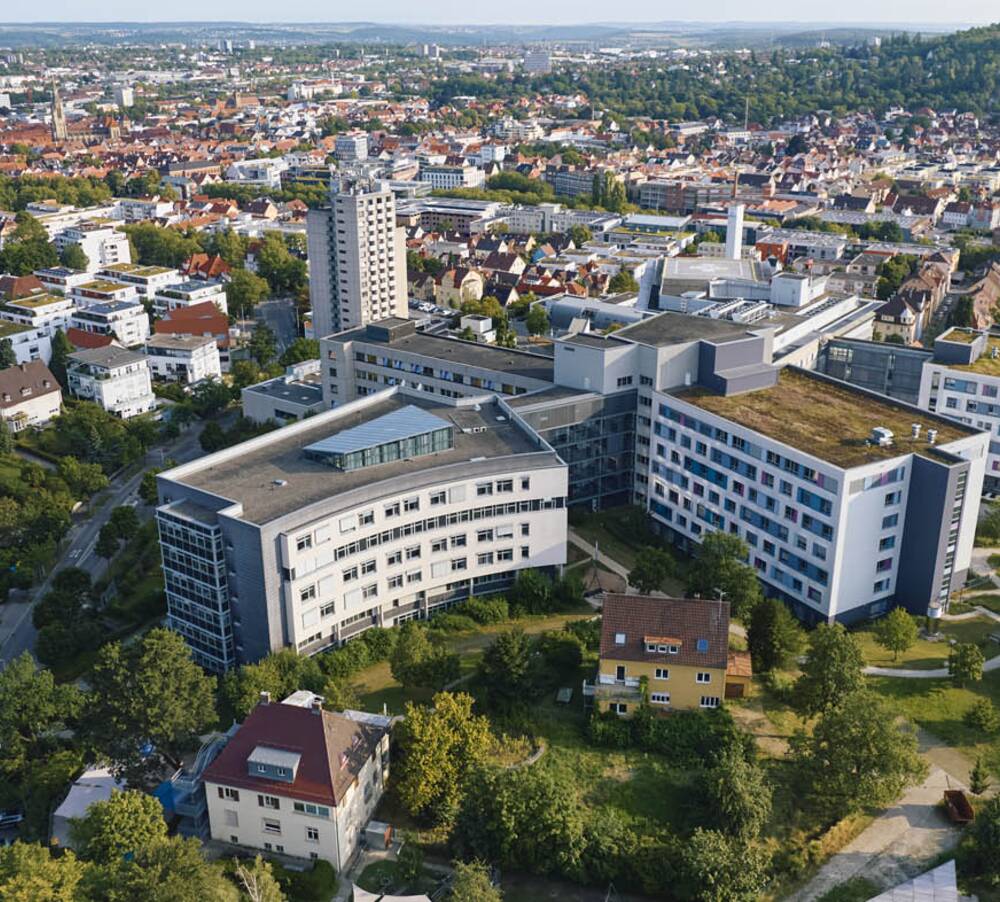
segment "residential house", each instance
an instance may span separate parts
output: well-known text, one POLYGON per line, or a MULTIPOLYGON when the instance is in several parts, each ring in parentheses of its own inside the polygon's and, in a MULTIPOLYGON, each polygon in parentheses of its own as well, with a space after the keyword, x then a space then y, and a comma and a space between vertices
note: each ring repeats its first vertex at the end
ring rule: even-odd
POLYGON ((231 344, 228 318, 213 302, 207 301, 187 307, 179 307, 169 311, 165 317, 154 324, 154 332, 158 334, 211 336, 215 339, 219 352, 221 370, 224 374, 229 371, 231 344))
POLYGON ((96 402, 108 412, 125 419, 151 411, 156 407, 156 399, 153 393, 148 360, 143 354, 110 345, 106 347, 78 351, 70 355, 67 367, 67 381, 70 392, 76 397, 96 402))
POLYGON ((468 301, 479 301, 483 296, 485 283, 482 275, 475 270, 462 267, 457 267, 448 270, 441 275, 438 287, 437 300, 439 304, 459 308, 468 301))
POLYGON ((178 336, 167 334, 155 334, 146 340, 145 350, 153 378, 175 381, 190 385, 212 378, 221 379, 221 369, 218 347, 213 336, 178 336))
POLYGON ((597 677, 593 686, 585 685, 585 699, 589 694, 599 711, 612 711, 623 716, 631 716, 638 709, 645 693, 653 710, 659 712, 718 708, 725 697, 741 697, 749 691, 749 666, 741 659, 730 683, 727 678, 730 663, 729 640, 729 604, 724 601, 624 595, 606 595, 603 603, 602 628, 597 677))
POLYGON ((303 859, 325 859, 340 872, 352 860, 365 827, 383 795, 389 768, 389 737, 384 718, 324 711, 322 697, 298 692, 283 703, 271 703, 268 693, 262 693, 262 699, 203 774, 212 840, 235 846, 283 854, 303 859), (306 705, 293 701, 298 695, 308 696, 306 705))
POLYGON ((43 426, 59 413, 62 400, 61 390, 55 378, 41 359, 16 365, 0 371, 0 415, 7 423, 13 433, 32 426, 43 426))
POLYGON ((70 318, 71 327, 82 331, 111 336, 127 347, 141 344, 149 336, 149 317, 141 301, 133 300, 95 304, 73 311, 70 318))

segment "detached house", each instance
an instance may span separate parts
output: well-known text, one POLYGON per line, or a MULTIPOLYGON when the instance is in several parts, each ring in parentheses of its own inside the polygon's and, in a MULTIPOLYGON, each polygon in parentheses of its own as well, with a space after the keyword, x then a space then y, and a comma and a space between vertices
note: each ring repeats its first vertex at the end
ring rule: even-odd
POLYGON ((384 718, 351 712, 345 715, 322 710, 323 698, 307 692, 297 692, 281 703, 271 703, 267 692, 203 775, 208 806, 211 838, 222 842, 309 859, 325 858, 339 871, 344 869, 357 850, 359 839, 384 792, 389 766, 389 737, 384 718))
POLYGON ((43 426, 60 413, 62 399, 61 390, 55 378, 44 363, 39 359, 0 370, 0 417, 6 420, 11 431, 18 432, 30 426, 43 426))
POLYGON ((584 685, 584 699, 591 698, 599 711, 612 711, 622 716, 631 716, 640 705, 645 685, 651 707, 658 712, 717 708, 724 698, 740 698, 749 692, 750 680, 749 655, 729 652, 729 606, 727 602, 709 600, 608 594, 604 599, 599 663, 595 683, 584 685))

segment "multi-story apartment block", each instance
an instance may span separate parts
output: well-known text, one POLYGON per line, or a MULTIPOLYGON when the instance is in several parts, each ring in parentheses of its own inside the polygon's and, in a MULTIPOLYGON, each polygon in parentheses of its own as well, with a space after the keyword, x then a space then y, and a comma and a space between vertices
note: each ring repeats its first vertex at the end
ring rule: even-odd
POLYGON ((62 251, 71 244, 78 244, 88 259, 87 272, 94 272, 109 265, 131 262, 131 253, 127 235, 117 230, 114 226, 97 222, 83 222, 65 229, 55 236, 54 241, 57 250, 62 251))
POLYGON ((5 320, 0 320, 0 341, 10 341, 18 365, 39 359, 48 365, 51 358, 51 341, 47 332, 41 328, 36 328, 5 320))
POLYGON ((157 510, 170 625, 186 637, 199 664, 220 671, 288 646, 306 654, 341 643, 373 625, 387 626, 428 615, 473 594, 493 592, 508 586, 520 570, 558 567, 566 560, 566 464, 501 400, 488 396, 438 400, 398 387, 355 401, 159 475, 160 506, 157 510))
POLYGON ((188 308, 207 302, 213 303, 221 313, 228 314, 227 296, 224 282, 195 279, 173 280, 167 284, 158 286, 152 296, 153 309, 156 316, 161 317, 165 316, 171 311, 181 308, 188 308))
POLYGON ((349 132, 340 134, 336 137, 335 146, 335 154, 338 159, 344 162, 356 162, 368 160, 368 135, 364 132, 349 132))
POLYGON ((85 332, 102 335, 110 335, 122 344, 128 347, 139 345, 149 336, 149 317, 142 303, 136 299, 132 301, 114 301, 106 303, 96 303, 81 309, 74 310, 70 317, 70 326, 85 332))
POLYGON ((129 263, 118 263, 100 268, 97 273, 97 277, 134 285, 141 296, 146 299, 151 299, 158 289, 169 285, 179 280, 179 274, 177 269, 160 266, 129 263))
POLYGON ((139 293, 135 285, 111 279, 93 279, 75 285, 70 289, 69 298, 80 308, 85 308, 97 304, 105 304, 117 302, 135 302, 139 300, 139 293))
POLYGON ((220 357, 216 341, 212 336, 181 336, 166 334, 156 334, 147 339, 145 349, 152 376, 170 381, 178 381, 190 385, 212 378, 221 379, 220 357))
POLYGON ((322 710, 323 699, 303 691, 280 703, 272 703, 266 693, 203 774, 212 840, 305 859, 325 859, 340 872, 353 859, 365 827, 382 797, 389 774, 389 734, 383 718, 322 710), (297 703, 297 695, 305 695, 304 704, 297 703))
POLYGON ((316 334, 325 335, 391 316, 406 316, 407 305, 406 256, 403 230, 396 226, 394 197, 387 183, 358 180, 336 182, 332 185, 329 208, 310 211, 307 218, 308 252, 310 264, 310 297, 316 334))
POLYGON ((321 359, 324 399, 330 408, 396 385, 406 385, 415 390, 447 398, 459 398, 491 392, 506 396, 513 396, 550 387, 552 383, 552 359, 535 354, 486 346, 471 342, 418 332, 414 321, 393 317, 356 329, 336 334, 321 340, 321 359))
POLYGON ((7 301, 0 307, 0 319, 41 332, 51 339, 57 330, 65 331, 68 327, 75 305, 71 299, 46 293, 41 293, 7 301))
POLYGON ((112 346, 80 351, 70 354, 67 369, 68 389, 74 396, 97 403, 105 410, 122 418, 127 418, 151 411, 156 408, 156 399, 153 393, 148 362, 143 354, 112 346))
POLYGON ((727 698, 742 698, 750 690, 749 654, 729 652, 729 604, 724 601, 621 595, 606 595, 603 603, 601 639, 597 674, 593 684, 584 683, 584 699, 590 698, 599 711, 611 711, 622 716, 632 716, 641 703, 644 690, 651 709, 658 713, 680 710, 715 709, 727 698))
POLYGON ((456 164, 441 164, 422 166, 420 172, 420 181, 430 183, 433 190, 441 189, 446 190, 457 188, 479 187, 485 184, 485 171, 475 166, 456 164))

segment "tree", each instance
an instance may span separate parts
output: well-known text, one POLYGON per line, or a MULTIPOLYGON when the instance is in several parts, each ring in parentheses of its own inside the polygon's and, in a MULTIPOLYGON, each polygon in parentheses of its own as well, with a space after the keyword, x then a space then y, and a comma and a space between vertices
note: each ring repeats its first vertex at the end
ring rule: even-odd
POLYGON ((972 643, 959 643, 951 648, 948 661, 948 671, 954 685, 961 688, 969 682, 979 682, 982 678, 985 659, 983 653, 978 646, 972 643))
POLYGON ((651 547, 644 547, 637 553, 634 565, 628 576, 628 584, 637 587, 642 594, 648 594, 657 591, 662 591, 666 580, 674 574, 675 570, 674 560, 667 550, 651 547))
POLYGON ((525 322, 529 334, 534 335, 542 335, 548 333, 550 326, 549 317, 544 307, 540 304, 535 304, 530 307, 525 322))
POLYGON ((949 323, 952 326, 965 327, 974 327, 976 323, 975 309, 973 299, 969 297, 960 297, 955 303, 949 318, 949 323))
POLYGON ((0 847, 0 898, 7 902, 77 902, 81 897, 79 886, 87 868, 69 849, 58 857, 53 857, 47 849, 35 843, 16 842, 11 845, 0 847))
POLYGON ((110 761, 116 774, 127 776, 130 785, 138 787, 168 766, 178 767, 181 754, 197 743, 197 736, 215 721, 213 682, 192 659, 190 651, 180 635, 167 629, 157 628, 150 631, 140 642, 124 647, 116 641, 99 649, 96 665, 88 678, 91 687, 86 720, 88 737, 97 751, 110 761))
POLYGON ((457 810, 471 771, 483 763, 493 743, 488 719, 472 713, 473 698, 467 694, 442 692, 434 696, 430 707, 417 706, 411 702, 406 705, 405 718, 397 729, 400 759, 396 764, 396 788, 402 804, 413 815, 434 823, 443 823, 451 820, 457 810))
POLYGON ((273 874, 271 864, 258 855, 250 864, 241 861, 236 865, 235 872, 236 878, 250 902, 285 902, 286 898, 273 874))
POLYGON ((454 877, 451 888, 451 902, 503 902, 503 897, 501 891, 493 886, 491 882, 489 866, 480 861, 463 862, 457 860, 453 862, 454 877))
POLYGON ((153 467, 148 470, 144 473, 139 487, 138 494, 143 503, 150 506, 156 505, 159 500, 156 476, 163 470, 153 467))
MULTIPOLYGON (((209 378, 201 381, 193 390, 190 397, 190 410, 203 419, 213 417, 224 411, 232 401, 232 393, 229 387, 219 380, 214 378, 209 378)), ((184 409, 182 405, 176 405, 174 410, 178 408, 184 409)), ((182 413, 180 419, 184 418, 182 413)))
POLYGON ((211 453, 227 446, 227 440, 225 432, 219 424, 215 421, 211 421, 206 424, 199 437, 199 444, 204 452, 211 453))
POLYGON ((976 700, 963 716, 963 722, 968 726, 989 735, 995 733, 1000 727, 1000 717, 995 706, 988 698, 981 698, 976 700))
POLYGON ((917 624, 904 608, 896 607, 891 610, 889 614, 877 621, 874 627, 874 633, 877 643, 887 650, 893 652, 893 661, 897 660, 900 653, 908 650, 916 641, 919 635, 917 624))
POLYGON ((14 449, 14 443, 12 434, 8 423, 5 418, 0 418, 0 454, 11 454, 14 449))
POLYGON ((593 236, 591 230, 585 226, 581 225, 574 225, 567 231, 567 235, 576 247, 580 247, 590 241, 593 236))
POLYGON ((791 666, 805 646, 805 636, 800 626, 785 604, 774 598, 763 598, 751 610, 747 639, 755 672, 763 674, 775 669, 785 669, 791 666))
POLYGON ((18 363, 11 339, 4 338, 0 340, 0 370, 12 367, 18 363))
POLYGON ((397 872, 400 880, 407 886, 414 884, 419 878, 423 872, 424 856, 421 849, 411 837, 404 837, 403 845, 397 856, 397 872))
POLYGON ((519 571, 514 584, 508 592, 508 600, 512 610, 519 608, 527 613, 544 613, 551 610, 553 589, 552 583, 545 575, 534 569, 528 569, 519 571))
POLYGON ((698 828, 682 847, 682 869, 684 890, 681 897, 699 902, 752 902, 762 897, 768 874, 769 856, 765 850, 756 844, 749 844, 715 831, 698 828))
POLYGON ((622 268, 609 280, 608 286, 608 290, 613 294, 638 292, 640 287, 638 282, 629 270, 622 268))
POLYGON ((990 886, 1000 885, 1000 796, 994 796, 977 812, 974 820, 968 829, 968 834, 971 840, 974 872, 990 886))
POLYGON ((62 265, 71 269, 79 271, 85 271, 89 269, 90 263, 89 259, 86 254, 78 243, 73 242, 65 245, 60 255, 60 261, 62 265))
POLYGON ((55 378, 64 389, 67 387, 66 368, 69 354, 73 353, 75 348, 66 336, 62 329, 57 329, 51 340, 52 353, 49 368, 55 378))
POLYGON ((811 634, 807 658, 795 687, 796 700, 799 707, 806 715, 813 716, 834 708, 864 686, 863 655, 856 639, 839 623, 830 624, 822 623, 811 634))
POLYGON ((975 795, 982 795, 991 785, 988 768, 986 767, 982 756, 977 756, 973 767, 970 772, 970 779, 969 783, 970 789, 975 795))
POLYGON ((806 802, 829 824, 867 806, 883 806, 894 800, 909 782, 922 776, 926 767, 918 753, 916 739, 912 732, 897 724, 895 712, 873 692, 858 690, 842 699, 838 706, 827 707, 816 723, 811 736, 801 731, 792 740, 794 757, 805 791, 806 802))
POLYGON ((479 674, 492 704, 501 708, 512 708, 529 700, 536 682, 532 666, 533 645, 531 640, 522 629, 518 628, 499 634, 485 651, 479 667, 479 674))
POLYGON ((732 744, 717 759, 713 766, 706 771, 702 780, 707 800, 706 809, 712 812, 716 824, 722 831, 745 841, 755 839, 761 832, 771 814, 772 796, 765 772, 754 762, 748 761, 742 749, 732 744))
POLYGON ((279 233, 269 232, 261 239, 260 246, 256 253, 258 274, 269 284, 271 292, 276 295, 293 295, 305 284, 307 271, 305 261, 291 254, 288 245, 279 233))
POLYGON ((88 497, 107 487, 110 482, 99 464, 80 462, 75 457, 67 455, 60 458, 58 466, 58 473, 76 497, 88 497))
POLYGON ((267 299, 270 289, 266 280, 248 270, 242 269, 234 269, 230 274, 230 280, 226 286, 227 305, 234 313, 239 311, 241 316, 245 316, 247 311, 251 311, 260 302, 267 299))
POLYGON ((687 587, 689 594, 711 599, 721 598, 729 603, 733 617, 746 618, 762 597, 759 581, 753 568, 744 562, 750 552, 745 543, 736 535, 720 532, 712 532, 705 536, 688 571, 687 587))
POLYGON ((111 523, 105 523, 100 529, 95 548, 97 555, 109 561, 119 550, 119 533, 111 523))
POLYGON ((141 791, 130 790, 122 792, 113 792, 109 800, 92 802, 85 816, 72 824, 71 830, 75 846, 83 857, 101 864, 111 864, 167 837, 167 828, 161 803, 154 797, 141 791))
POLYGON ((109 515, 109 523, 117 533, 118 537, 126 541, 135 535, 140 526, 139 519, 134 507, 127 505, 123 505, 114 508, 109 515))
POLYGON ((300 689, 306 689, 317 693, 323 691, 325 677, 316 658, 299 656, 294 649, 282 649, 253 664, 245 665, 237 672, 229 671, 223 680, 221 694, 233 716, 242 721, 260 701, 262 693, 267 692, 273 700, 279 700, 300 689))
POLYGON ((301 362, 318 359, 320 353, 318 339, 297 338, 289 344, 279 359, 279 362, 284 368, 301 362))
POLYGON ((273 330, 265 324, 259 323, 254 329, 247 347, 252 358, 259 366, 264 367, 271 363, 275 358, 277 353, 277 341, 273 330))

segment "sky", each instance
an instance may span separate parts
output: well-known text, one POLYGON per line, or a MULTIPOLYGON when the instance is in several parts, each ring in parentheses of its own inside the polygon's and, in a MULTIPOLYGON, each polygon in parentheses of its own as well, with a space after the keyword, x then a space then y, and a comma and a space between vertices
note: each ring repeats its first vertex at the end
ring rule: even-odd
MULTIPOLYGON (((715 0, 696 9, 689 1, 635 0, 620 10, 602 0, 508 0, 501 4, 452 0, 382 0, 348 4, 345 0, 285 0, 277 5, 271 0, 172 0, 168 4, 127 0, 48 0, 40 7, 27 3, 4 3, 0 9, 0 21, 12 22, 127 21, 179 21, 228 20, 261 22, 346 21, 368 21, 413 24, 486 24, 498 21, 521 24, 578 24, 608 21, 609 14, 624 17, 615 22, 693 21, 762 23, 757 13, 762 9, 742 0, 715 0)), ((972 24, 1000 20, 1000 9, 993 0, 839 0, 836 4, 804 4, 798 0, 770 0, 765 11, 775 22, 908 23, 972 24)))

